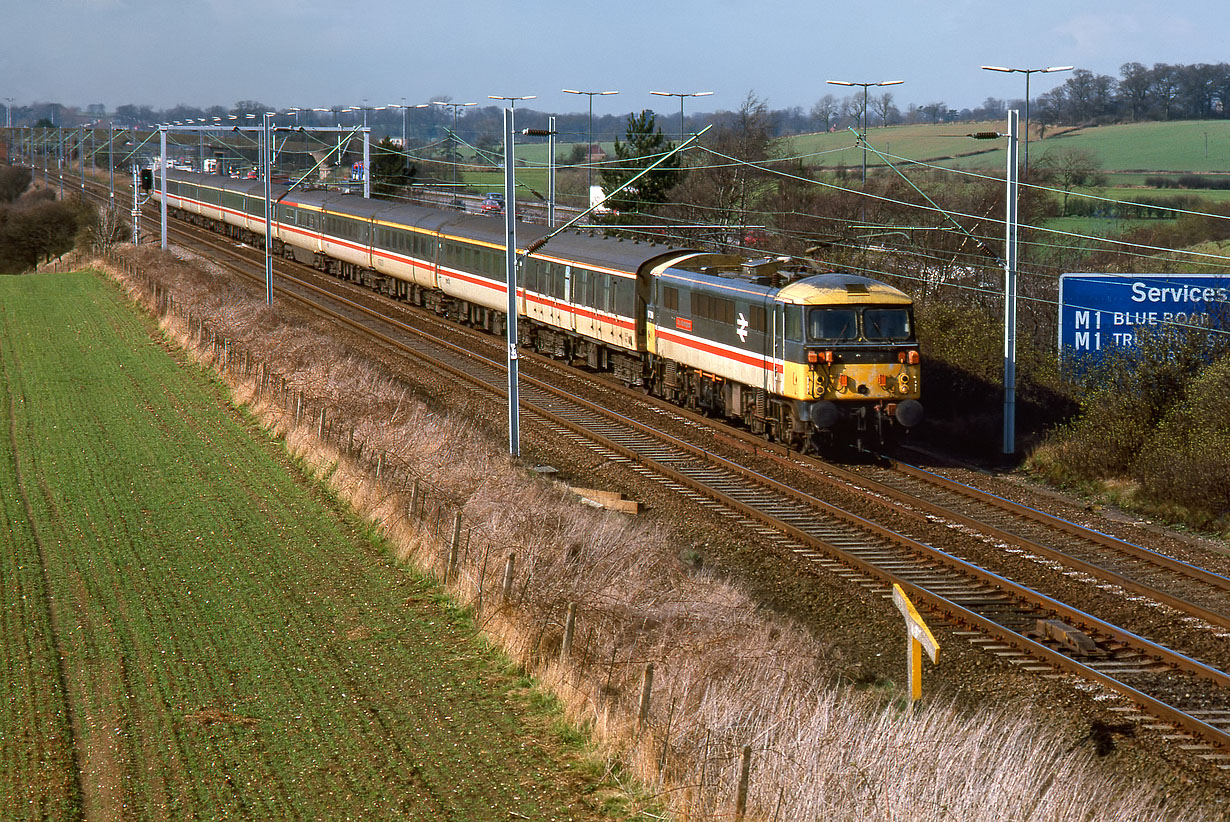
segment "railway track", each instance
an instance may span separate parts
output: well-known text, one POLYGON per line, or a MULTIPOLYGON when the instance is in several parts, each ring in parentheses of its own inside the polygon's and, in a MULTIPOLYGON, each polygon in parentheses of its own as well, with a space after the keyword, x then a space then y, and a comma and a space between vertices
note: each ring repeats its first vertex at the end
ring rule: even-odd
MULTIPOLYGON (((598 403, 531 376, 523 363, 521 398, 524 412, 552 432, 665 486, 709 511, 749 529, 800 558, 887 596, 891 583, 900 583, 918 604, 955 625, 957 635, 1031 672, 1049 676, 1072 674, 1123 696, 1129 703, 1120 713, 1230 770, 1230 679, 1224 671, 863 516, 819 499, 738 460, 713 454, 706 441, 713 437, 711 423, 679 409, 659 408, 644 415, 682 420, 683 436, 631 415, 618 415, 598 403)), ((1166 605, 1215 630, 1227 628, 1225 578, 1058 519, 895 462, 854 472, 765 447, 740 432, 725 431, 720 436, 762 459, 832 477, 831 482, 861 487, 906 514, 974 529, 989 538, 1166 605)), ((329 295, 333 317, 377 337, 407 355, 431 361, 478 390, 503 395, 506 384, 502 343, 479 334, 481 344, 462 346, 438 340, 355 299, 329 295)), ((305 283, 295 286, 321 300, 332 290, 305 283)), ((213 243, 213 250, 235 255, 234 249, 213 243)), ((559 365, 544 361, 543 365, 558 372, 559 365)))

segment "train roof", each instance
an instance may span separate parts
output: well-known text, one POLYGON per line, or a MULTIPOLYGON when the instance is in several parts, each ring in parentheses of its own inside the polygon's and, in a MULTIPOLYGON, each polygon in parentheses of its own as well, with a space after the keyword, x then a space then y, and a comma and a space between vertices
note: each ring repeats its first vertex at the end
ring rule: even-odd
MULTIPOLYGON (((374 219, 386 225, 411 227, 415 229, 501 247, 506 243, 504 220, 501 216, 478 215, 380 199, 371 199, 335 191, 316 189, 296 189, 288 193, 288 186, 276 184, 272 188, 273 197, 288 205, 328 210, 362 219, 374 219)), ((686 254, 690 250, 666 244, 608 237, 594 231, 568 230, 555 236, 532 255, 536 258, 636 273, 647 263, 661 258, 686 254)), ((184 180, 263 198, 263 182, 183 171, 168 171, 169 178, 184 180)), ((542 225, 517 222, 517 246, 523 250, 553 230, 542 225)))
POLYGON ((721 292, 750 295, 772 295, 774 299, 787 303, 807 305, 878 304, 911 304, 911 298, 903 292, 878 280, 846 272, 805 275, 795 261, 785 258, 749 260, 734 255, 691 252, 663 262, 654 271, 655 276, 721 292))
MULTIPOLYGON (((264 197, 263 182, 259 180, 237 179, 219 175, 204 174, 168 168, 167 173, 168 181, 184 181, 257 197, 264 197)), ((154 192, 160 191, 159 174, 155 173, 154 178, 154 192)))
POLYGON ((913 301, 907 294, 885 283, 871 278, 844 272, 839 272, 809 276, 792 282, 782 287, 778 295, 779 300, 789 303, 810 305, 815 304, 833 305, 871 303, 909 305, 913 301))

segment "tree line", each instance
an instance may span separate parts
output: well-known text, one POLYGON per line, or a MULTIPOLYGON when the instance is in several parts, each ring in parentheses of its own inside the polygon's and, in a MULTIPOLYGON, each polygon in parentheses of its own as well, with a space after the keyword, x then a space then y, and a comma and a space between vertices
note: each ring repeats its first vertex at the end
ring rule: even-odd
MULTIPOLYGON (((1031 120, 1041 127, 1098 122, 1226 118, 1230 104, 1230 63, 1177 64, 1126 62, 1118 78, 1077 68, 1062 85, 1031 100, 1031 120)), ((770 111, 769 133, 775 137, 841 129, 849 126, 1001 120, 1009 108, 1024 108, 1025 100, 988 97, 978 106, 957 109, 940 100, 900 107, 891 91, 865 96, 860 92, 844 96, 824 94, 809 108, 794 106, 770 111)), ((111 113, 100 103, 81 110, 54 103, 37 103, 13 109, 14 125, 39 123, 50 127, 113 123, 120 127, 145 127, 162 122, 242 118, 275 109, 259 101, 241 100, 231 106, 194 107, 183 104, 164 110, 133 104, 120 105, 111 113)), ((302 125, 355 125, 366 121, 376 134, 400 137, 404 124, 408 140, 419 145, 447 140, 454 126, 453 111, 446 106, 430 104, 420 110, 383 107, 354 111, 337 105, 326 111, 280 111, 302 125)), ((484 148, 494 148, 502 132, 502 106, 486 105, 458 109, 456 124, 462 140, 484 148)), ((551 115, 556 118, 556 130, 562 143, 588 141, 591 126, 587 113, 552 114, 527 108, 517 110, 517 128, 547 129, 551 115)), ((688 113, 681 122, 669 112, 659 112, 668 137, 675 137, 679 131, 692 134, 707 125, 734 125, 741 119, 740 110, 688 113)), ((592 125, 594 141, 608 143, 623 132, 625 115, 594 114, 592 125)), ((448 95, 434 95, 432 101, 450 103, 448 95)))
POLYGON ((1061 86, 1039 96, 1032 116, 1041 124, 1048 125, 1102 122, 1199 119, 1225 119, 1230 105, 1230 63, 1188 65, 1157 63, 1150 68, 1138 62, 1128 62, 1121 67, 1119 79, 1078 68, 1061 86))

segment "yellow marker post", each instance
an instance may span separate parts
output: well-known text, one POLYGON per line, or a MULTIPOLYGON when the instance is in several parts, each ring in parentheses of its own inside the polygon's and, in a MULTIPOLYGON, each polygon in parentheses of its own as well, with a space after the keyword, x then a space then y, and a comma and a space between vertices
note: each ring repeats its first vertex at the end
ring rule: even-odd
POLYGON ((921 673, 921 653, 924 646, 933 664, 938 664, 939 645, 902 589, 898 584, 893 584, 893 601, 905 618, 907 631, 907 655, 908 681, 911 705, 922 697, 921 673))

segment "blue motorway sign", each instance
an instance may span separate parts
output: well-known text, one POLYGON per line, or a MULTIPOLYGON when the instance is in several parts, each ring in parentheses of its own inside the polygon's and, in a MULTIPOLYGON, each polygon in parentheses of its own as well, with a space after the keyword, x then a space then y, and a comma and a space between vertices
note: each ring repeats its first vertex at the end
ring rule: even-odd
POLYGON ((1112 348, 1134 347, 1140 329, 1163 326, 1207 328, 1211 327, 1230 328, 1230 276, 1191 274, 1094 274, 1070 273, 1060 276, 1059 301, 1059 348, 1061 357, 1094 355, 1112 348))

